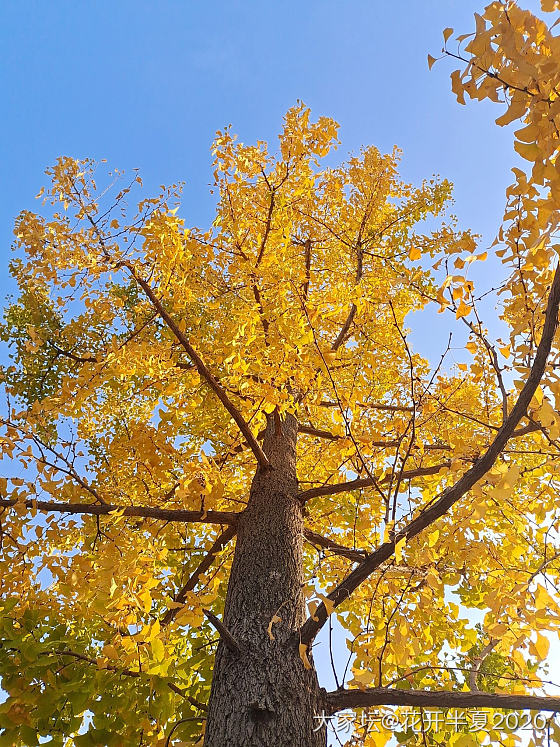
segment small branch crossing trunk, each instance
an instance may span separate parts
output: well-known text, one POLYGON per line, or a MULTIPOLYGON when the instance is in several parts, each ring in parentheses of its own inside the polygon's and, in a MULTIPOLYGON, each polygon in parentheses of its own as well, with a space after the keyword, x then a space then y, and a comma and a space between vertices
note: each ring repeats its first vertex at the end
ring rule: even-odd
POLYGON ((271 469, 258 470, 253 480, 248 506, 239 519, 235 553, 227 594, 223 622, 241 649, 237 655, 221 641, 216 656, 204 743, 205 747, 325 747, 327 734, 314 717, 325 708, 315 670, 306 670, 299 655, 296 632, 305 620, 305 606, 302 592, 303 576, 302 552, 303 522, 302 508, 297 498, 296 455, 297 421, 292 414, 282 419, 270 415, 264 436, 263 449, 271 464, 271 469), (275 614, 282 619, 270 627, 274 640, 269 637, 269 625, 275 614))

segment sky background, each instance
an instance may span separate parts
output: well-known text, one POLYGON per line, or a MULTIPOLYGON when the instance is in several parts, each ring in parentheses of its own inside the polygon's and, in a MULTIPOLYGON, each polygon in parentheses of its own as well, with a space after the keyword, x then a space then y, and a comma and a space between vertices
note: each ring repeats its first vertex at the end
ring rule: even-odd
MULTIPOLYGON (((161 184, 187 181, 181 213, 190 224, 205 226, 212 218, 210 147, 215 131, 231 123, 241 141, 274 140, 281 127, 284 112, 299 99, 310 105, 314 117, 329 115, 341 123, 339 157, 372 143, 385 152, 397 145, 403 150, 401 174, 413 183, 437 173, 455 183, 455 211, 462 225, 483 234, 483 247, 491 243, 502 216, 505 188, 511 181, 510 169, 515 163, 510 132, 493 124, 501 109, 485 102, 459 106, 450 90, 451 61, 443 59, 429 72, 426 54, 439 55, 444 27, 453 26, 458 34, 474 30, 473 12, 482 10, 483 2, 463 0, 289 0, 279 3, 260 0, 150 0, 96 0, 92 2, 53 0, 0 0, 1 93, 4 104, 0 125, 2 196, 0 203, 0 297, 13 289, 7 272, 14 218, 21 209, 41 209, 34 196, 46 181, 42 172, 61 155, 107 159, 109 168, 140 169, 147 192, 161 184)), ((433 320, 416 330, 416 348, 433 357, 446 346, 445 322, 433 320)), ((538 3, 531 0, 520 4, 534 10, 538 3)))

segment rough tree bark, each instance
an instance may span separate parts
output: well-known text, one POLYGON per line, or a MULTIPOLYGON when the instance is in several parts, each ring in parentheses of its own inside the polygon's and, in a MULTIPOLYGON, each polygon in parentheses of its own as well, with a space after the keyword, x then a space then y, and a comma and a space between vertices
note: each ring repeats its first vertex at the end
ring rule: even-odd
POLYGON ((259 468, 253 480, 247 508, 239 518, 235 553, 227 592, 223 622, 239 646, 238 653, 222 639, 219 644, 215 662, 204 744, 208 747, 324 747, 326 739, 325 729, 315 730, 319 722, 312 717, 326 707, 314 669, 305 669, 300 657, 296 632, 305 620, 305 605, 302 591, 303 579, 302 551, 303 531, 303 510, 297 497, 296 456, 297 419, 288 414, 281 422, 279 417, 269 416, 262 449, 270 462, 270 468, 259 468), (274 615, 282 618, 268 629, 274 615))

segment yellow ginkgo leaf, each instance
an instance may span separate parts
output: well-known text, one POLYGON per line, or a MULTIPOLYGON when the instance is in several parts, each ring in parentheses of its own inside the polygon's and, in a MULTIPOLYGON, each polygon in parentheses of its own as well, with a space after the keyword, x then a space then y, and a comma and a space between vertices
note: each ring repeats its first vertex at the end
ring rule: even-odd
POLYGON ((404 546, 406 542, 406 537, 402 537, 395 545, 395 561, 398 565, 402 563, 402 554, 404 546))
POLYGON ((413 261, 418 260, 421 258, 422 254, 421 250, 417 247, 412 247, 409 251, 409 259, 413 261))
POLYGON ((272 626, 277 623, 281 621, 282 619, 279 615, 275 614, 276 615, 273 615, 267 627, 267 632, 269 637, 271 641, 272 641, 276 640, 272 632, 272 626))
POLYGON ((541 156, 541 152, 538 146, 534 143, 527 143, 516 141, 515 140, 514 145, 515 150, 525 159, 531 161, 535 161, 541 156))
POLYGON ((354 674, 351 684, 361 689, 365 688, 373 682, 375 676, 373 672, 366 670, 357 670, 354 674))
POLYGON ((309 660, 307 652, 307 646, 303 643, 299 643, 299 655, 303 663, 305 669, 312 669, 312 666, 309 660))
POLYGON ((472 309, 469 305, 467 305, 462 299, 456 310, 456 318, 459 319, 467 316, 471 313, 472 309))

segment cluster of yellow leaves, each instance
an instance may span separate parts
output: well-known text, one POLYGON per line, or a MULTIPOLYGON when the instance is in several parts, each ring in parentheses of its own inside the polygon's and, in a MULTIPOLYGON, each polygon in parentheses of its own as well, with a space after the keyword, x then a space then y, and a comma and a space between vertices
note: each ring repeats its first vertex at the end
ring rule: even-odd
MULTIPOLYGON (((213 149, 217 212, 210 229, 188 228, 178 213, 178 187, 139 203, 134 216, 124 212, 137 178, 111 199, 96 186, 94 163, 63 158, 49 171, 51 186, 43 193, 48 216, 25 212, 17 220, 17 243, 24 256, 11 264, 22 293, 7 313, 4 335, 13 345, 14 365, 3 372, 10 399, 1 452, 27 471, 0 485, 0 493, 17 501, 5 520, 6 546, 0 584, 4 595, 19 595, 22 608, 52 603, 60 616, 88 628, 102 647, 97 663, 166 678, 185 653, 185 627, 198 631, 204 605, 222 605, 231 554, 224 551, 180 602, 173 601, 217 535, 214 529, 122 515, 37 518, 37 500, 207 511, 240 511, 246 504, 255 464, 239 431, 138 279, 147 285, 256 435, 270 412, 296 412, 301 426, 297 464, 301 489, 368 476, 369 489, 326 496, 309 503, 308 522, 315 531, 351 549, 372 550, 470 467, 490 442, 529 367, 542 324, 542 305, 551 277, 560 193, 556 163, 560 45, 543 22, 511 3, 492 3, 477 20, 477 31, 465 48, 467 68, 451 76, 457 97, 507 99, 500 125, 523 118, 515 149, 533 164, 530 176, 516 169, 497 252, 512 273, 503 284, 503 318, 511 330, 510 341, 497 343, 506 371, 481 324, 472 323, 477 308, 468 268, 488 255, 477 251, 474 235, 442 220, 451 185, 433 178, 416 188, 398 178, 398 151, 384 155, 371 146, 338 167, 325 168, 321 161, 337 142, 337 124, 325 117, 314 123, 303 104, 288 111, 276 156, 260 141, 255 147, 238 143, 228 130, 218 133, 213 149), (471 324, 470 363, 436 371, 410 347, 405 319, 431 301, 471 324), (440 220, 433 232, 423 233, 426 218, 440 220), (167 611, 177 612, 169 627, 162 622, 167 611), (442 267, 446 271, 442 283, 433 275, 442 267)), ((501 689, 541 684, 534 665, 547 655, 546 631, 559 631, 560 614, 540 575, 556 580, 557 488, 560 380, 555 372, 556 348, 542 388, 531 406, 532 427, 521 428, 490 474, 426 536, 398 546, 393 563, 373 576, 342 608, 342 622, 351 634, 355 686, 407 682, 410 687, 449 687, 458 681, 440 657, 449 650, 464 663, 489 639, 497 639, 495 679, 501 689), (482 628, 476 629, 464 609, 480 610, 482 628)), ((311 550, 305 556, 313 616, 323 592, 348 574, 349 560, 340 554, 311 550)), ((268 622, 271 642, 281 611, 268 622)))

